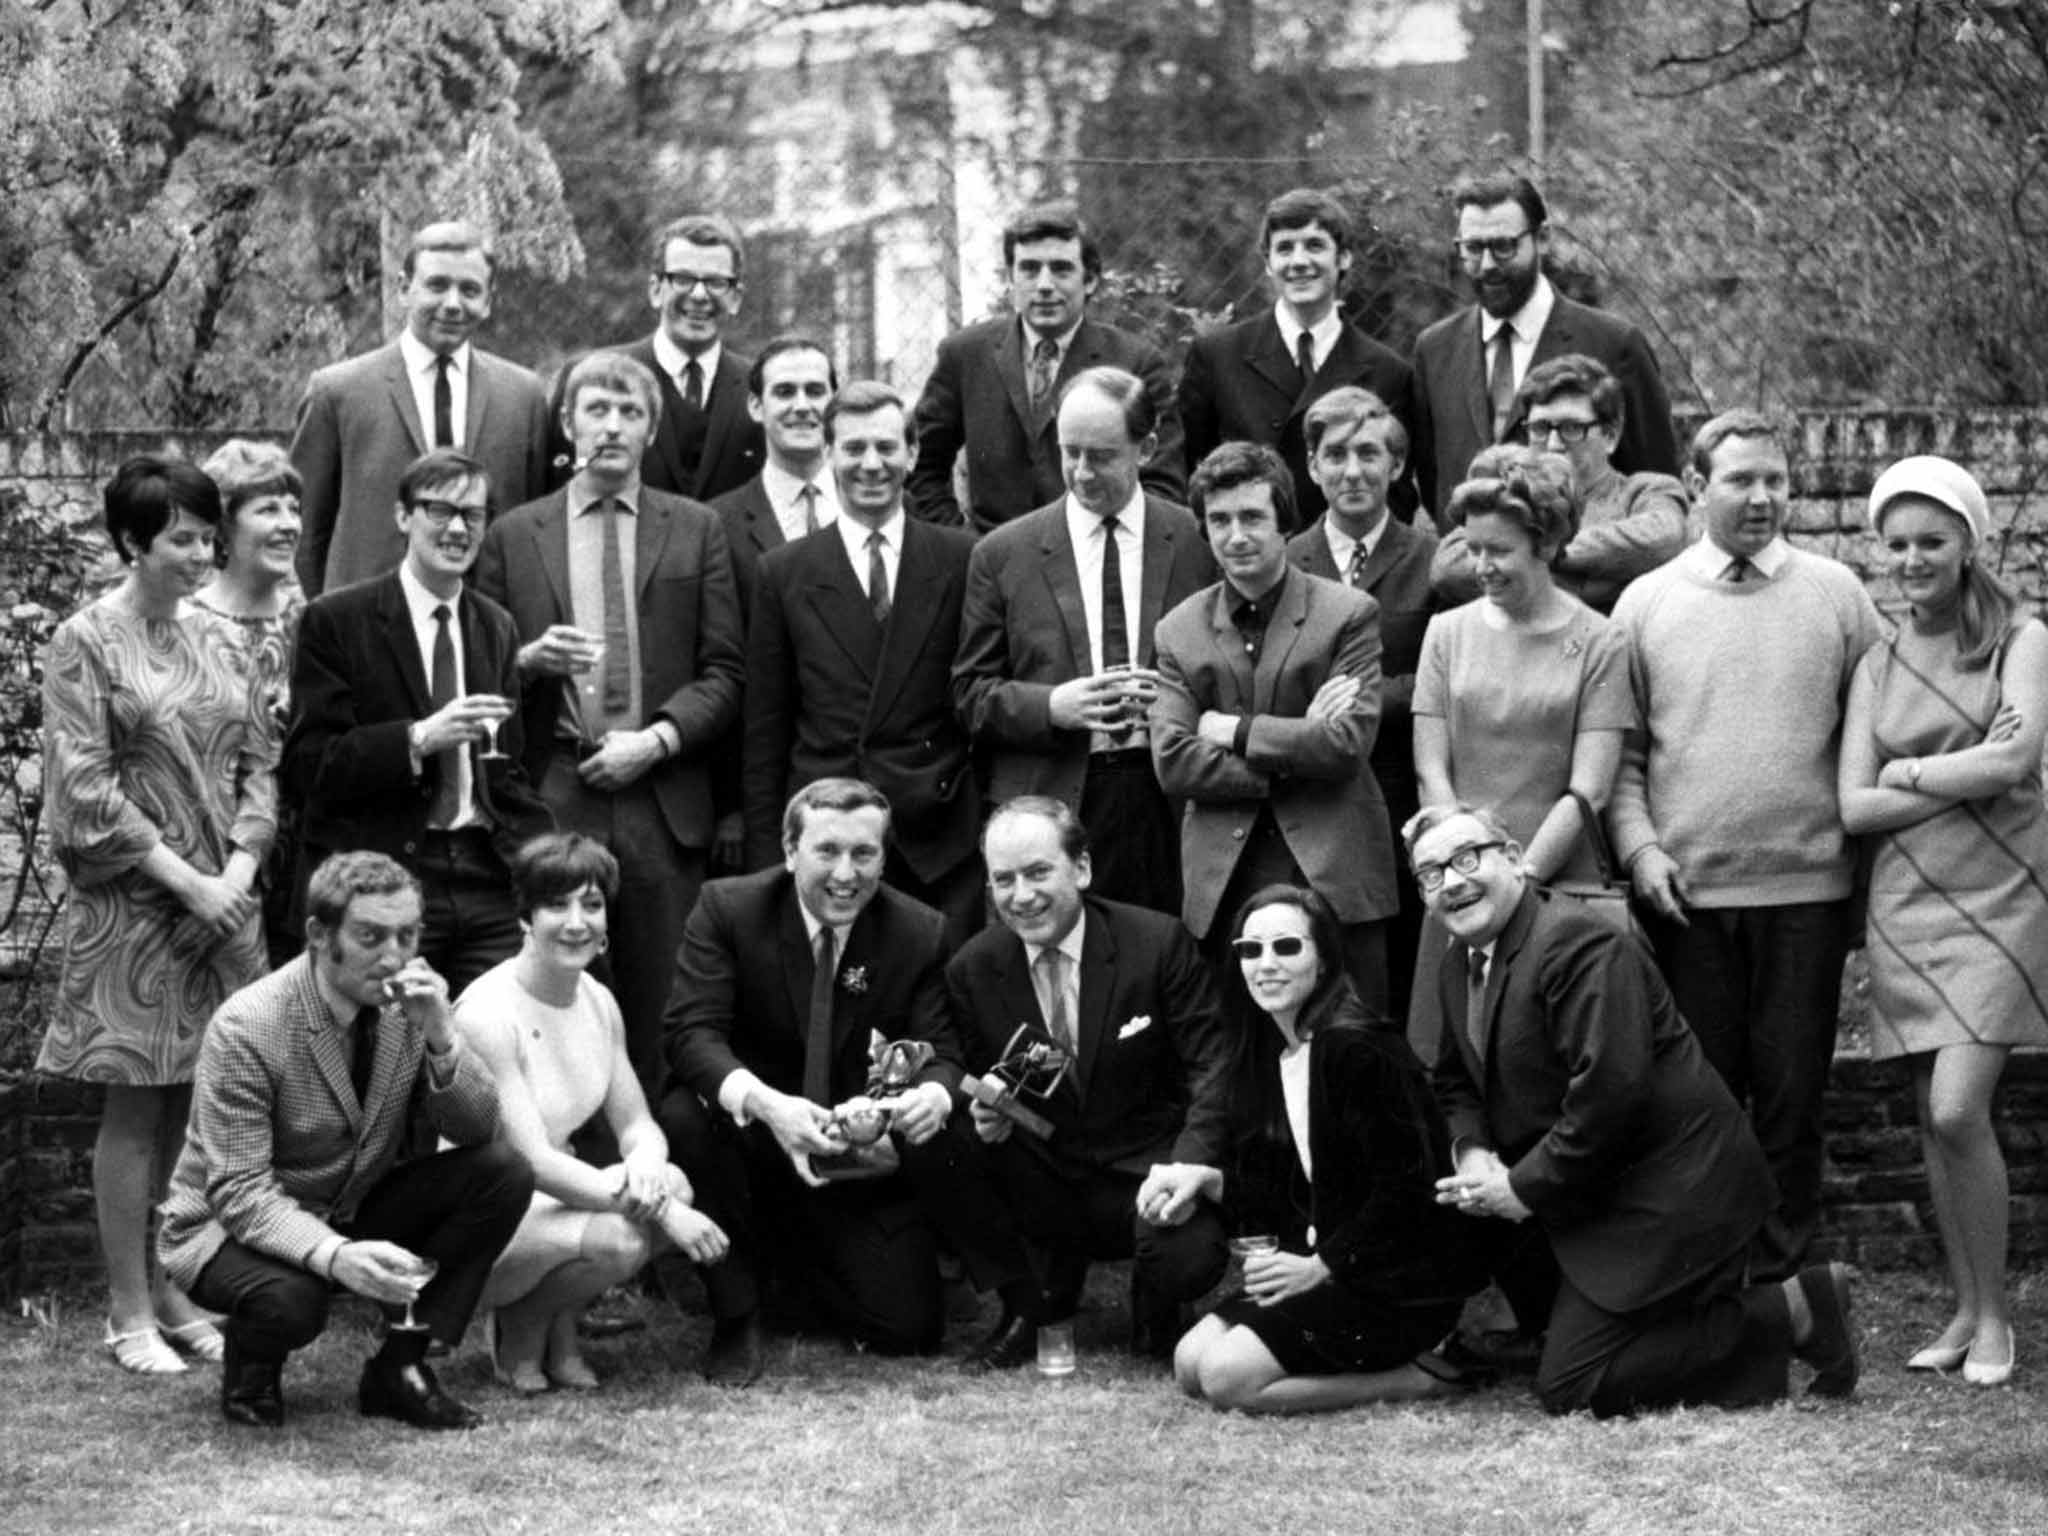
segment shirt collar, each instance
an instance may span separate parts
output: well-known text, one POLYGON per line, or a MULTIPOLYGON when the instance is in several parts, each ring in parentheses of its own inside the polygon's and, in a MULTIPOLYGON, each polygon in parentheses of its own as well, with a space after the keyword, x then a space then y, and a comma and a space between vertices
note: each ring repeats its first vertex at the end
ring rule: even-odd
MULTIPOLYGON (((1024 359, 1028 367, 1038 342, 1042 339, 1041 334, 1029 326, 1020 317, 1018 322, 1024 359)), ((1072 326, 1052 339, 1057 347, 1058 361, 1063 362, 1085 317, 1085 313, 1081 320, 1077 320, 1072 326)))
POLYGON ((461 589, 453 596, 444 599, 430 592, 420 581, 406 560, 401 560, 398 570, 401 587, 416 624, 431 623, 434 608, 445 603, 450 609, 451 617, 459 620, 461 589))
POLYGON ((1342 331, 1343 318, 1340 310, 1334 305, 1321 321, 1305 328, 1283 300, 1276 302, 1274 313, 1276 324, 1291 356, 1296 353, 1300 331, 1307 329, 1312 338, 1315 356, 1319 363, 1328 357, 1342 331))
POLYGON ((850 516, 841 515, 830 525, 839 530, 851 557, 865 561, 870 532, 879 532, 886 547, 900 556, 903 545, 906 516, 901 505, 878 529, 872 529, 864 523, 850 516))
MULTIPOLYGON (((800 896, 794 896, 804 925, 809 946, 814 949, 818 932, 827 925, 817 918, 803 902, 800 896)), ((847 940, 852 924, 840 925, 831 925, 835 936, 835 949, 838 956, 843 959, 845 952, 847 940)))
MULTIPOLYGON (((1713 541, 1710 535, 1703 535, 1687 552, 1686 558, 1693 573, 1706 580, 1718 580, 1736 557, 1713 541)), ((1790 557, 1790 548, 1781 534, 1755 554, 1745 557, 1764 579, 1776 579, 1790 557)))
POLYGON ((829 513, 837 516, 837 496, 828 465, 821 465, 815 477, 807 481, 776 464, 771 460, 765 460, 761 472, 763 488, 772 509, 779 510, 793 503, 806 483, 816 485, 818 492, 817 504, 821 521, 829 513))
POLYGON ((1379 520, 1363 538, 1356 540, 1344 533, 1327 511, 1323 518, 1323 531, 1334 562, 1341 578, 1347 573, 1355 546, 1362 545, 1369 560, 1384 536, 1391 517, 1390 511, 1383 511, 1379 520))
POLYGON ((1482 341, 1490 346, 1503 324, 1512 322, 1517 340, 1521 342, 1533 342, 1542 332, 1554 307, 1556 293, 1548 278, 1539 271, 1530 295, 1521 308, 1512 315, 1499 319, 1481 310, 1482 341))
POLYGON ((573 517, 582 515, 607 502, 615 500, 621 503, 628 514, 637 514, 641 485, 637 472, 631 481, 617 492, 602 492, 589 485, 580 476, 571 480, 566 487, 568 513, 573 517))
MULTIPOLYGON (((657 328, 653 338, 653 350, 657 361, 663 370, 680 386, 683 373, 691 357, 675 344, 664 329, 657 328)), ((707 349, 695 358, 702 370, 705 395, 707 399, 722 354, 722 342, 714 341, 707 349)))
POLYGON ((1279 580, 1265 593, 1255 600, 1247 597, 1226 581, 1229 600, 1229 608, 1233 621, 1242 628, 1247 616, 1254 616, 1261 625, 1269 623, 1289 582, 1291 562, 1287 562, 1282 568, 1279 580))
MULTIPOLYGON (((1068 530, 1073 541, 1078 546, 1095 535, 1103 521, 1070 493, 1065 499, 1068 530)), ((1143 541, 1145 500, 1143 487, 1135 488, 1131 498, 1116 514, 1121 527, 1143 541)))
MULTIPOLYGON (((408 328, 400 332, 398 342, 408 375, 431 374, 438 354, 423 342, 408 328)), ((451 373, 466 376, 471 352, 470 344, 466 341, 450 354, 451 373)))
POLYGON ((1081 962, 1087 921, 1085 905, 1071 930, 1054 946, 1033 945, 1028 942, 1024 945, 1029 965, 1035 967, 1040 957, 1047 948, 1055 948, 1071 962, 1076 976, 1081 962))

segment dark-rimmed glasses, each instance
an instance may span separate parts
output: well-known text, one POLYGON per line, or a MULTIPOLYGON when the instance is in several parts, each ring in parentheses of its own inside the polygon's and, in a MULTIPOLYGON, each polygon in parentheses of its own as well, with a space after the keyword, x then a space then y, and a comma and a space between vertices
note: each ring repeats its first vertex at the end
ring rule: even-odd
POLYGON ((1478 239, 1460 239, 1452 241, 1454 249, 1462 261, 1470 266, 1478 266, 1486 255, 1491 255, 1497 263, 1505 264, 1516 256, 1523 240, 1532 234, 1533 230, 1525 230, 1515 235, 1478 239))
POLYGON ((1597 422, 1577 420, 1532 421, 1527 422, 1527 437, 1531 445, 1539 445, 1545 442, 1553 435, 1564 444, 1574 446, 1584 441, 1597 422))
POLYGON ((1414 873, 1419 886, 1426 893, 1436 892, 1444 884, 1447 870, 1454 870, 1463 877, 1477 874, 1485 852, 1503 847, 1503 841, 1495 840, 1465 846, 1453 853, 1444 862, 1415 865, 1414 873))
POLYGON ((411 510, 425 517, 430 524, 438 528, 444 528, 459 518, 469 526, 481 526, 487 521, 488 508, 482 505, 470 506, 439 499, 424 499, 413 502, 411 510))
POLYGON ((730 276, 682 271, 665 271, 659 274, 664 283, 684 292, 701 285, 707 294, 715 298, 724 297, 738 285, 738 279, 730 276))

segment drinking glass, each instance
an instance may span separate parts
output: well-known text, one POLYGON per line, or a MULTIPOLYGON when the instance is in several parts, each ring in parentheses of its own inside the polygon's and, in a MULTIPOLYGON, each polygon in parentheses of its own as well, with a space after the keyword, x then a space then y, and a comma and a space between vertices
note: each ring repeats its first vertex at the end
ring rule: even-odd
POLYGON ((406 1300, 402 1320, 392 1326, 402 1331, 417 1332, 425 1331, 427 1325, 415 1321, 414 1308, 418 1293, 431 1281, 438 1269, 437 1261, 424 1257, 417 1257, 414 1273, 418 1276, 418 1285, 413 1296, 406 1300))
POLYGON ((1076 1368, 1074 1328, 1071 1322, 1041 1324, 1037 1336, 1037 1370, 1043 1376, 1057 1378, 1072 1375, 1076 1368))

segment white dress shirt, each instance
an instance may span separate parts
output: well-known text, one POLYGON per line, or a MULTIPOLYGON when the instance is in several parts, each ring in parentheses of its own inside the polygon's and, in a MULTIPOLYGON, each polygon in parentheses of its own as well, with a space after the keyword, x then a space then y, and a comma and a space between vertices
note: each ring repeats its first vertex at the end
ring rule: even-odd
MULTIPOLYGON (((675 344, 664 329, 657 328, 653 338, 653 351, 658 364, 671 379, 678 395, 687 399, 685 372, 691 357, 675 344)), ((711 401, 713 384, 722 352, 722 343, 715 341, 705 351, 695 357, 702 374, 701 408, 708 410, 711 401)))
POLYGON ((805 536, 808 531, 801 492, 806 483, 816 488, 815 506, 818 525, 821 529, 837 520, 840 511, 835 481, 828 466, 823 465, 809 482, 770 461, 764 463, 761 473, 762 486, 785 540, 792 541, 805 536))
POLYGON ((1354 540, 1340 529, 1335 518, 1326 514, 1323 519, 1323 532, 1337 571, 1339 581, 1348 582, 1348 573, 1355 551, 1359 545, 1363 546, 1365 558, 1369 560, 1385 533, 1390 513, 1383 510, 1380 520, 1360 539, 1354 540))
POLYGON ((837 517, 831 526, 838 532, 844 544, 858 584, 864 594, 872 598, 869 588, 869 559, 868 542, 871 531, 880 531, 883 541, 883 562, 888 581, 890 600, 893 606, 899 590, 899 574, 906 515, 900 506, 877 530, 871 530, 866 524, 851 516, 837 517))
MULTIPOLYGON (((1103 615, 1102 578, 1106 537, 1105 521, 1069 495, 1066 499, 1067 526, 1075 557, 1090 649, 1090 672, 1100 672, 1104 666, 1102 636, 1103 615)), ((1119 567, 1125 612, 1127 653, 1134 663, 1140 655, 1140 616, 1145 505, 1144 493, 1140 488, 1117 514, 1119 567)))
POLYGON ((1554 306, 1556 294, 1547 277, 1539 272, 1529 298, 1515 314, 1501 319, 1481 310, 1481 331, 1483 350, 1482 378, 1490 378, 1495 340, 1503 324, 1512 323, 1515 334, 1510 351, 1514 383, 1518 389, 1532 364, 1535 348, 1554 306))
POLYGON ((1062 969, 1062 997, 1065 1021, 1070 1034, 1069 1043, 1078 1054, 1080 1015, 1080 971, 1087 917, 1084 907, 1073 927, 1054 947, 1024 943, 1033 990, 1048 1026, 1054 1014, 1053 1001, 1045 984, 1043 971, 1039 968, 1039 959, 1049 948, 1055 949, 1067 959, 1062 969))
POLYGON ((1315 325, 1305 327, 1283 299, 1275 305, 1275 319, 1289 355, 1297 359, 1300 333, 1307 328, 1311 338, 1315 368, 1319 370, 1328 359, 1342 332, 1343 320, 1340 312, 1335 306, 1315 325))
MULTIPOLYGON (((422 441, 429 450, 434 447, 434 402, 437 354, 408 329, 400 332, 399 345, 421 426, 422 441)), ((466 444, 467 404, 472 347, 466 342, 449 355, 450 423, 453 447, 461 448, 466 444)))
MULTIPOLYGON (((461 697, 469 693, 466 676, 466 653, 461 624, 461 604, 466 588, 447 600, 436 596, 422 585, 408 563, 400 563, 398 573, 422 662, 422 671, 431 690, 437 626, 433 610, 445 604, 449 610, 448 626, 455 662, 455 697, 461 697)), ((478 824, 480 819, 475 800, 474 771, 468 747, 457 753, 457 811, 449 826, 451 830, 478 824)))

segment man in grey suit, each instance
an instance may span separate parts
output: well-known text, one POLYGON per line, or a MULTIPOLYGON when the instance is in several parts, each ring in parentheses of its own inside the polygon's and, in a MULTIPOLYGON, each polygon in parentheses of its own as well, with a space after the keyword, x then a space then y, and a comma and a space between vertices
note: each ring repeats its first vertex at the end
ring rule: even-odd
POLYGON ((498 506, 515 505, 545 488, 549 439, 544 392, 532 372, 472 346, 472 337, 491 312, 494 257, 481 234, 467 223, 445 222, 424 226, 412 239, 404 259, 406 324, 397 338, 381 348, 314 372, 301 400, 289 456, 302 479, 303 533, 296 562, 307 597, 390 571, 400 563, 406 543, 392 520, 400 477, 412 462, 433 448, 460 448, 483 466, 498 506))
POLYGON ((1057 419, 1067 497, 989 533, 973 550, 953 678, 953 701, 978 750, 989 755, 992 803, 1032 793, 1056 798, 1078 813, 1092 846, 1095 893, 1175 914, 1181 897, 1174 816, 1154 777, 1143 719, 1158 678, 1153 668, 1153 631, 1161 615, 1214 578, 1214 565, 1198 525, 1183 507, 1142 491, 1139 476, 1157 448, 1156 412, 1142 380, 1124 369, 1097 366, 1077 375, 1063 391, 1057 419))
POLYGON ((1417 470, 1424 505, 1441 526, 1450 495, 1481 448, 1508 439, 1521 423, 1516 392, 1533 365, 1565 354, 1582 353, 1600 362, 1619 380, 1626 399, 1622 433, 1611 460, 1623 476, 1646 470, 1675 475, 1679 460, 1666 391, 1654 353, 1638 328, 1559 294, 1541 270, 1550 239, 1545 200, 1525 176, 1496 174, 1461 178, 1451 194, 1458 209, 1456 249, 1478 301, 1429 327, 1417 341, 1414 363, 1418 419, 1417 470))
POLYGON ((1181 835, 1185 922, 1220 960, 1235 911, 1253 892, 1272 882, 1309 886, 1329 901, 1343 929, 1346 967, 1369 1011, 1386 1012, 1385 921, 1397 908, 1392 840, 1383 798, 1367 762, 1380 718, 1379 608, 1370 596, 1289 566, 1285 541, 1294 528, 1293 477, 1279 454, 1264 445, 1224 444, 1198 465, 1189 488, 1224 579, 1187 599, 1161 619, 1155 635, 1160 684, 1149 722, 1155 768, 1165 794, 1188 801, 1181 835))

